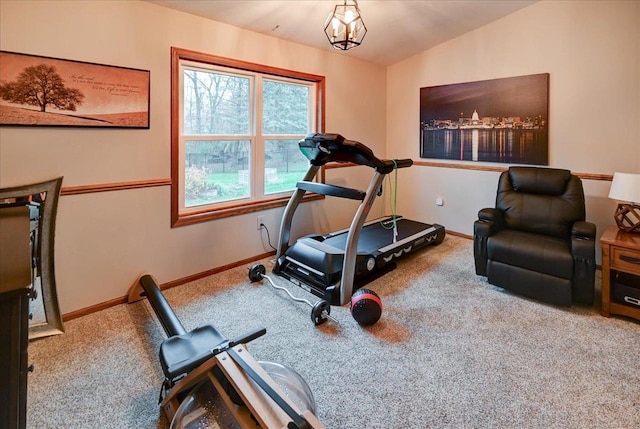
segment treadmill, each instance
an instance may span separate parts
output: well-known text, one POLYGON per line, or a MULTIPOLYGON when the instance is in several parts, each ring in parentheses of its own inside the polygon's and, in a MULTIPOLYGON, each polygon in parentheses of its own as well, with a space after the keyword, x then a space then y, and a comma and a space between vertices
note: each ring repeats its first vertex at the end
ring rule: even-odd
POLYGON ((283 214, 281 225, 274 272, 302 288, 322 298, 332 305, 343 305, 350 301, 353 291, 394 268, 397 259, 431 244, 440 244, 446 235, 443 225, 422 223, 396 216, 365 222, 376 196, 381 195, 384 177, 398 168, 410 167, 413 163, 412 159, 382 160, 376 157, 371 149, 359 142, 346 139, 338 134, 311 133, 299 142, 300 151, 310 160, 310 166, 302 181, 298 182, 283 214), (296 242, 290 245, 291 226, 294 214, 306 192, 361 201, 349 228, 324 235, 314 234, 299 238, 296 242), (375 171, 366 191, 312 181, 320 168, 328 162, 352 163, 371 167, 375 171))

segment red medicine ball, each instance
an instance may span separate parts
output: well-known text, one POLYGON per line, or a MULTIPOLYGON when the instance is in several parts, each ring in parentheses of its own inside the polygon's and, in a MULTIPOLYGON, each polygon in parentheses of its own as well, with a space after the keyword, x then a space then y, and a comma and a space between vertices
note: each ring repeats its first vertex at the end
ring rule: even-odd
POLYGON ((353 317, 360 325, 373 325, 380 319, 382 311, 382 303, 380 297, 373 291, 369 289, 358 289, 352 296, 350 304, 350 310, 353 317))

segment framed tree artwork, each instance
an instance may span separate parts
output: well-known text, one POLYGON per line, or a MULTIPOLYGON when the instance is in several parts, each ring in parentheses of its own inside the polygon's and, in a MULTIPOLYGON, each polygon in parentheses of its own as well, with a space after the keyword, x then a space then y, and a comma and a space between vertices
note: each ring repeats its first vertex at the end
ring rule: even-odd
POLYGON ((150 71, 130 68, 75 61, 4 51, 0 51, 0 126, 56 126, 79 127, 128 128, 149 128, 150 92, 150 71))
POLYGON ((424 158, 521 164, 548 165, 548 139, 549 73, 463 83, 420 88, 420 156, 424 158))

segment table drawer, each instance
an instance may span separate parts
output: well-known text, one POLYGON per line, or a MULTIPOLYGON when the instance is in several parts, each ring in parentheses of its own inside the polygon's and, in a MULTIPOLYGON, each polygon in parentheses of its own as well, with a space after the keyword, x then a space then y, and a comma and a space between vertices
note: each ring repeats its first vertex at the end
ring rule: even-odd
POLYGON ((620 247, 612 246, 611 249, 611 258, 610 265, 611 269, 621 270, 639 275, 640 275, 640 252, 620 247))

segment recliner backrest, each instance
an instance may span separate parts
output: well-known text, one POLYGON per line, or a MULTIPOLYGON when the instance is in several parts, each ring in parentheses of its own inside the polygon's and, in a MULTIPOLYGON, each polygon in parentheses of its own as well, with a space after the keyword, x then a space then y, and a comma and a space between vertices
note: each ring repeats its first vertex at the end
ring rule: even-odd
POLYGON ((534 167, 510 167, 508 171, 502 173, 499 180, 495 207, 503 211, 507 228, 548 235, 565 239, 570 238, 573 222, 585 219, 585 206, 584 193, 581 180, 568 170, 534 167))

